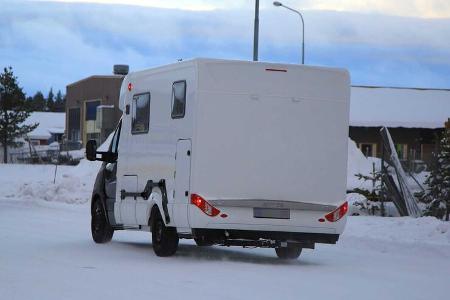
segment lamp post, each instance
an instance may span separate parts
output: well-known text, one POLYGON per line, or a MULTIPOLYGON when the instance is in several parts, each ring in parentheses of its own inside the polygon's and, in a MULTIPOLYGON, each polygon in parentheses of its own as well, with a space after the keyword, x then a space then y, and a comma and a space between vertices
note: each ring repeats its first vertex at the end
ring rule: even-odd
POLYGON ((304 20, 302 14, 298 11, 285 5, 278 1, 274 1, 276 2, 273 2, 273 5, 277 7, 283 7, 298 14, 300 16, 302 24, 302 64, 304 64, 304 60, 305 56, 304 50, 305 42, 304 43, 305 37, 305 29, 304 20))
POLYGON ((253 61, 258 61, 258 52, 259 32, 259 0, 255 0, 255 11, 254 30, 254 40, 253 57, 253 61))

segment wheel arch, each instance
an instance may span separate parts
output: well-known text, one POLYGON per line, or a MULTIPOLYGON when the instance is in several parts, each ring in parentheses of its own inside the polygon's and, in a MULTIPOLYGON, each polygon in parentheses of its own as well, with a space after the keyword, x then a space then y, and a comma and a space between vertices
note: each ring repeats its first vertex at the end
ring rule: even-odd
POLYGON ((148 225, 151 225, 151 220, 153 216, 154 213, 158 212, 162 218, 165 226, 170 226, 168 225, 173 224, 172 221, 168 222, 167 221, 165 217, 164 218, 165 214, 163 204, 164 206, 163 193, 164 193, 161 188, 162 187, 154 187, 154 188, 149 197, 148 201, 150 202, 148 214, 148 225))

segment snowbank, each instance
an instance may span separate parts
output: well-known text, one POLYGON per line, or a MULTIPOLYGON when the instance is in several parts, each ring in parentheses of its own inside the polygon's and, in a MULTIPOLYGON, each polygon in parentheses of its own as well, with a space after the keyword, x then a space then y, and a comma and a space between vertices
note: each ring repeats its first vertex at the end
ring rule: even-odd
MULTIPOLYGON (((72 204, 83 204, 89 202, 97 174, 102 162, 92 162, 85 159, 81 159, 79 164, 74 167, 58 167, 58 170, 55 183, 53 183, 55 166, 51 165, 45 165, 39 166, 43 173, 39 174, 29 173, 37 166, 29 165, 16 165, 16 169, 21 173, 17 175, 18 180, 26 178, 25 182, 12 182, 12 186, 16 186, 17 197, 22 199, 31 200, 39 199, 51 202, 60 202, 72 204)), ((113 134, 110 135, 103 144, 98 147, 98 151, 107 151, 112 139, 113 134)), ((73 152, 80 157, 84 157, 85 149, 74 151, 73 152)))
MULTIPOLYGON (((373 206, 380 208, 380 203, 376 202, 369 202, 365 196, 357 193, 348 193, 346 196, 346 200, 349 205, 349 212, 348 212, 350 216, 363 216, 372 215, 367 211, 372 209, 373 206)), ((400 217, 399 213, 393 202, 384 202, 385 214, 386 217, 400 217)), ((378 210, 375 215, 379 217, 382 213, 378 210)))
POLYGON ((366 216, 359 216, 357 217, 349 217, 347 227, 343 236, 345 238, 352 238, 378 240, 384 244, 398 243, 417 244, 437 244, 450 246, 450 222, 445 222, 432 217, 423 217, 419 218, 405 217, 400 217, 386 218, 366 216))
POLYGON ((53 175, 51 171, 55 169, 55 166, 48 165, 46 166, 49 170, 50 176, 42 177, 36 180, 31 180, 18 186, 17 196, 22 199, 31 200, 39 199, 52 202, 59 202, 81 204, 88 202, 90 199, 94 182, 99 168, 101 164, 100 162, 92 162, 82 159, 78 166, 66 168, 57 173, 56 183, 53 183, 53 175))
POLYGON ((371 189, 371 182, 364 182, 363 180, 359 180, 355 175, 360 173, 365 175, 369 175, 373 171, 373 167, 372 162, 368 160, 358 148, 355 142, 349 138, 348 141, 348 151, 347 174, 347 190, 351 190, 357 188, 362 188, 371 189))

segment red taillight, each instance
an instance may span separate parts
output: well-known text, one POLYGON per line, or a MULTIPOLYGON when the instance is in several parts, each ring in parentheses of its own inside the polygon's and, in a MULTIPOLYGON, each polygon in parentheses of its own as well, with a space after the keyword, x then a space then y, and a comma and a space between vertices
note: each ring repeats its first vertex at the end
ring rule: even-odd
POLYGON ((200 196, 196 194, 191 194, 191 204, 192 204, 196 206, 207 215, 213 217, 217 216, 220 212, 220 210, 219 210, 213 206, 200 196))
POLYGON ((130 83, 128 85, 128 91, 131 91, 133 89, 133 85, 134 84, 130 83))
POLYGON ((339 220, 343 217, 344 217, 348 210, 348 202, 346 202, 333 211, 324 216, 330 222, 335 222, 339 220))

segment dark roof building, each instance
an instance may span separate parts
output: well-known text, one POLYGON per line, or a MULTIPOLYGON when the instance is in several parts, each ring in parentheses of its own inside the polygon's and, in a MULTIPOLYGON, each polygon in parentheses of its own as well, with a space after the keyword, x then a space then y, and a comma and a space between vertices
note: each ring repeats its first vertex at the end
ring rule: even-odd
POLYGON ((432 154, 436 149, 436 142, 442 132, 446 122, 450 116, 450 89, 430 89, 385 87, 353 86, 351 91, 350 132, 350 138, 355 141, 360 149, 367 156, 381 157, 382 151, 382 144, 379 131, 383 126, 389 129, 401 160, 410 162, 418 160, 428 162, 432 159, 432 154))

